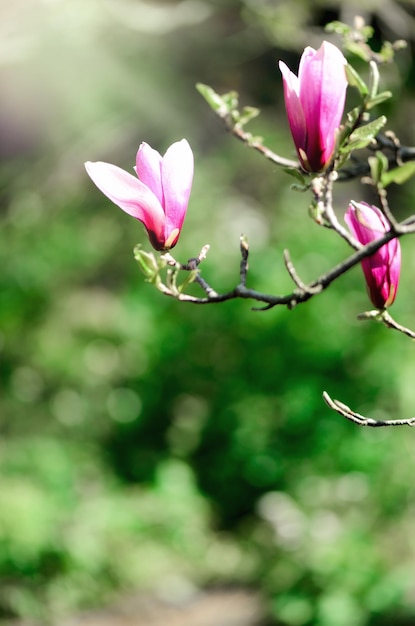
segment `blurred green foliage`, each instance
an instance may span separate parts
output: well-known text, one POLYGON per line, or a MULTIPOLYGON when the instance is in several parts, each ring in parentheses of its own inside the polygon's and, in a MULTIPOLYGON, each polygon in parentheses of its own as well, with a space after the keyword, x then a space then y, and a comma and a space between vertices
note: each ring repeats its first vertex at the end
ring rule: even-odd
MULTIPOLYGON (((275 151, 292 156, 276 62, 279 57, 296 61, 303 45, 322 41, 324 22, 342 15, 322 3, 220 1, 147 3, 129 0, 21 1, 1 8, 1 100, 0 237, 0 615, 6 621, 15 616, 47 623, 87 606, 106 606, 117 594, 136 589, 175 594, 190 586, 237 583, 258 587, 267 600, 271 623, 287 626, 360 626, 413 623, 415 618, 413 514, 414 434, 409 430, 361 430, 328 411, 320 396, 324 389, 358 410, 379 418, 412 415, 415 405, 413 344, 385 328, 354 320, 369 305, 358 268, 317 298, 292 311, 251 312, 248 301, 199 308, 169 300, 145 283, 131 253, 136 242, 147 243, 141 226, 112 205, 89 181, 82 167, 85 160, 106 160, 130 170, 142 139, 161 151, 185 135, 195 152, 196 171, 188 217, 175 254, 183 262, 208 242, 212 247, 202 271, 217 291, 232 287, 238 279, 238 237, 245 232, 251 244, 249 287, 281 294, 292 288, 282 262, 282 250, 288 247, 300 276, 310 280, 347 255, 346 245, 307 218, 308 196, 290 191, 290 178, 226 135, 193 86, 200 80, 222 91, 239 89, 243 103, 263 109, 251 126, 275 151)), ((409 52, 402 52, 398 66, 387 69, 384 88, 393 88, 398 95, 387 111, 398 132, 408 131, 414 96, 404 85, 413 70, 409 52)), ((393 312, 397 320, 411 327, 414 312, 412 239, 403 239, 403 279, 393 312)), ((413 211, 414 187, 411 183, 403 189, 391 189, 391 204, 401 218, 413 211)), ((337 190, 336 204, 341 216, 349 199, 362 200, 360 187, 345 184, 337 190)), ((380 38, 386 20, 379 7, 373 17, 380 38)), ((404 134, 401 141, 410 145, 414 138, 404 134)), ((398 13, 387 26, 395 28, 398 13)))

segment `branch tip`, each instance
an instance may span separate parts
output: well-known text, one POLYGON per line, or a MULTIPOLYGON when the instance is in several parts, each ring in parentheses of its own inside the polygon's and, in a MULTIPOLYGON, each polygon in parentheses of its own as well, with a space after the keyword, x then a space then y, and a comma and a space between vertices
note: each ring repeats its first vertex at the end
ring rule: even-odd
POLYGON ((325 402, 330 408, 345 418, 360 426, 377 427, 399 426, 406 425, 411 427, 415 427, 415 417, 405 419, 383 420, 377 420, 360 414, 354 411, 345 404, 336 399, 332 399, 328 393, 325 390, 322 395, 325 402))

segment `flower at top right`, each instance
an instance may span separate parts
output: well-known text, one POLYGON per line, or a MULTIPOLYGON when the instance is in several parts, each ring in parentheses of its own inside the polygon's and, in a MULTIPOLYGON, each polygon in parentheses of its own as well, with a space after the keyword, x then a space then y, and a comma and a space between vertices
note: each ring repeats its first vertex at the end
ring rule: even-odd
POLYGON ((324 41, 318 50, 309 47, 305 48, 300 60, 298 76, 293 73, 284 62, 280 61, 279 66, 283 80, 285 105, 290 129, 300 162, 303 169, 309 172, 319 172, 325 169, 331 162, 333 156, 336 140, 336 132, 340 125, 344 109, 347 83, 345 70, 346 60, 341 51, 331 43, 324 41))

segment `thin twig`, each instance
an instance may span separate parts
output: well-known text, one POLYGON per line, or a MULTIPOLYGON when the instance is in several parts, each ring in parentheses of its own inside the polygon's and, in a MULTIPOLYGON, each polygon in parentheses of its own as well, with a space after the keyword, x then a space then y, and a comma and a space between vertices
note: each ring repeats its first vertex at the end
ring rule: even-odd
POLYGON ((343 403, 336 399, 332 399, 325 390, 323 393, 323 398, 327 405, 333 410, 350 421, 360 426, 376 427, 399 426, 405 425, 410 426, 415 426, 415 417, 405 419, 383 420, 378 420, 359 414, 343 403))
POLYGON ((382 320, 385 325, 390 328, 394 329, 411 338, 415 340, 415 332, 404 326, 398 323, 390 316, 389 312, 384 311, 382 316, 382 320))
POLYGON ((288 159, 277 154, 270 149, 264 146, 262 142, 253 138, 251 134, 244 131, 241 127, 234 123, 230 116, 227 114, 223 114, 219 111, 215 111, 224 122, 228 131, 243 143, 261 153, 266 159, 279 166, 293 168, 302 171, 299 161, 288 159))
POLYGON ((390 209, 387 197, 387 191, 383 186, 379 185, 377 187, 378 194, 380 201, 382 211, 390 225, 393 230, 395 230, 399 223, 393 215, 390 209))
POLYGON ((241 254, 240 271, 240 281, 241 285, 245 286, 247 278, 248 267, 249 247, 248 242, 245 236, 241 234, 240 241, 240 250, 241 254))
POLYGON ((415 332, 404 326, 397 323, 391 316, 387 310, 380 310, 376 309, 360 313, 357 317, 358 320, 374 320, 378 322, 382 323, 387 327, 398 331, 414 340, 415 338, 415 332))
POLYGON ((329 171, 322 176, 314 178, 311 184, 311 188, 313 193, 316 204, 319 208, 318 213, 323 217, 322 225, 332 229, 350 245, 353 249, 357 250, 361 248, 361 245, 346 228, 343 227, 338 220, 333 207, 333 185, 337 177, 337 172, 329 171))
POLYGON ((284 263, 287 270, 291 278, 297 287, 302 291, 314 294, 321 292, 321 286, 317 284, 314 288, 307 285, 302 281, 297 272, 291 260, 289 252, 286 248, 283 252, 284 263))
POLYGON ((203 290, 210 299, 218 297, 218 293, 209 285, 199 273, 196 277, 195 280, 203 290))

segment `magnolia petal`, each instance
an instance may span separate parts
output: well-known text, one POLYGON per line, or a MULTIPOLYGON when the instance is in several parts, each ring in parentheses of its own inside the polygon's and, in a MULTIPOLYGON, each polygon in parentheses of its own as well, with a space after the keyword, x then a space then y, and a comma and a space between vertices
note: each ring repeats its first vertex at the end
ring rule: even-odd
POLYGON ((323 42, 322 47, 322 75, 321 90, 320 113, 320 137, 321 143, 327 142, 325 148, 324 156, 325 160, 329 160, 333 152, 335 140, 335 131, 340 126, 344 109, 347 85, 347 81, 345 69, 346 61, 341 51, 335 46, 328 42, 323 42))
MULTIPOLYGON (((365 277, 367 288, 372 302, 377 308, 382 309, 392 304, 395 298, 399 282, 401 263, 401 252, 399 240, 395 238, 391 240, 370 256, 362 260, 361 264, 365 277)), ((351 202, 345 216, 345 221, 358 241, 363 245, 380 238, 390 227, 385 217, 378 207, 372 206, 364 202, 357 203, 351 202)))
POLYGON ((162 163, 162 158, 158 151, 150 147, 147 143, 143 142, 139 147, 136 158, 136 172, 138 177, 154 194, 158 199, 162 207, 164 207, 164 198, 161 175, 162 163))
POLYGON ((362 261, 362 267, 365 277, 367 286, 370 296, 372 302, 377 308, 381 309, 385 307, 387 301, 389 300, 391 288, 387 269, 386 265, 374 267, 370 262, 370 256, 369 259, 362 261))
POLYGON ((299 81, 296 75, 290 71, 288 67, 284 62, 280 61, 279 66, 283 80, 285 106, 288 120, 293 140, 301 162, 305 166, 304 160, 302 154, 306 153, 306 125, 304 115, 299 97, 299 81))
MULTIPOLYGON (((389 230, 389 225, 385 217, 378 207, 369 204, 365 202, 356 203, 352 201, 349 206, 349 208, 345 215, 345 220, 357 239, 364 245, 380 237, 389 230)), ((390 246, 391 242, 386 245, 390 246)))
POLYGON ((389 263, 389 275, 390 291, 388 300, 385 306, 390 306, 394 302, 399 284, 401 267, 401 248, 400 243, 398 239, 395 239, 390 242, 389 249, 390 256, 389 263))
POLYGON ((300 59, 298 74, 298 78, 300 85, 304 80, 304 76, 307 67, 310 61, 314 59, 317 53, 315 49, 308 45, 304 50, 300 59))
POLYGON ((186 213, 192 185, 194 165, 193 154, 189 144, 184 138, 181 141, 173 143, 168 149, 163 157, 161 175, 164 195, 165 227, 164 235, 166 240, 172 238, 172 233, 176 228, 180 232, 186 213))
POLYGON ((344 66, 346 61, 341 51, 329 42, 324 42, 317 51, 311 48, 306 48, 301 58, 299 71, 300 93, 300 100, 304 114, 307 131, 307 152, 309 160, 314 171, 321 169, 327 165, 333 153, 335 142, 335 131, 340 125, 344 107, 347 82, 344 66))
POLYGON ((321 104, 322 70, 321 53, 309 47, 305 49, 300 61, 299 74, 300 91, 299 96, 307 130, 306 151, 311 169, 315 171, 321 170, 324 164, 323 156, 324 146, 321 145, 320 136, 321 104))
POLYGON ((142 222, 148 231, 152 233, 158 241, 164 241, 164 226, 165 218, 163 209, 159 201, 152 191, 142 182, 124 170, 114 165, 103 162, 86 162, 85 167, 90 177, 97 187, 113 202, 128 214, 142 222))

